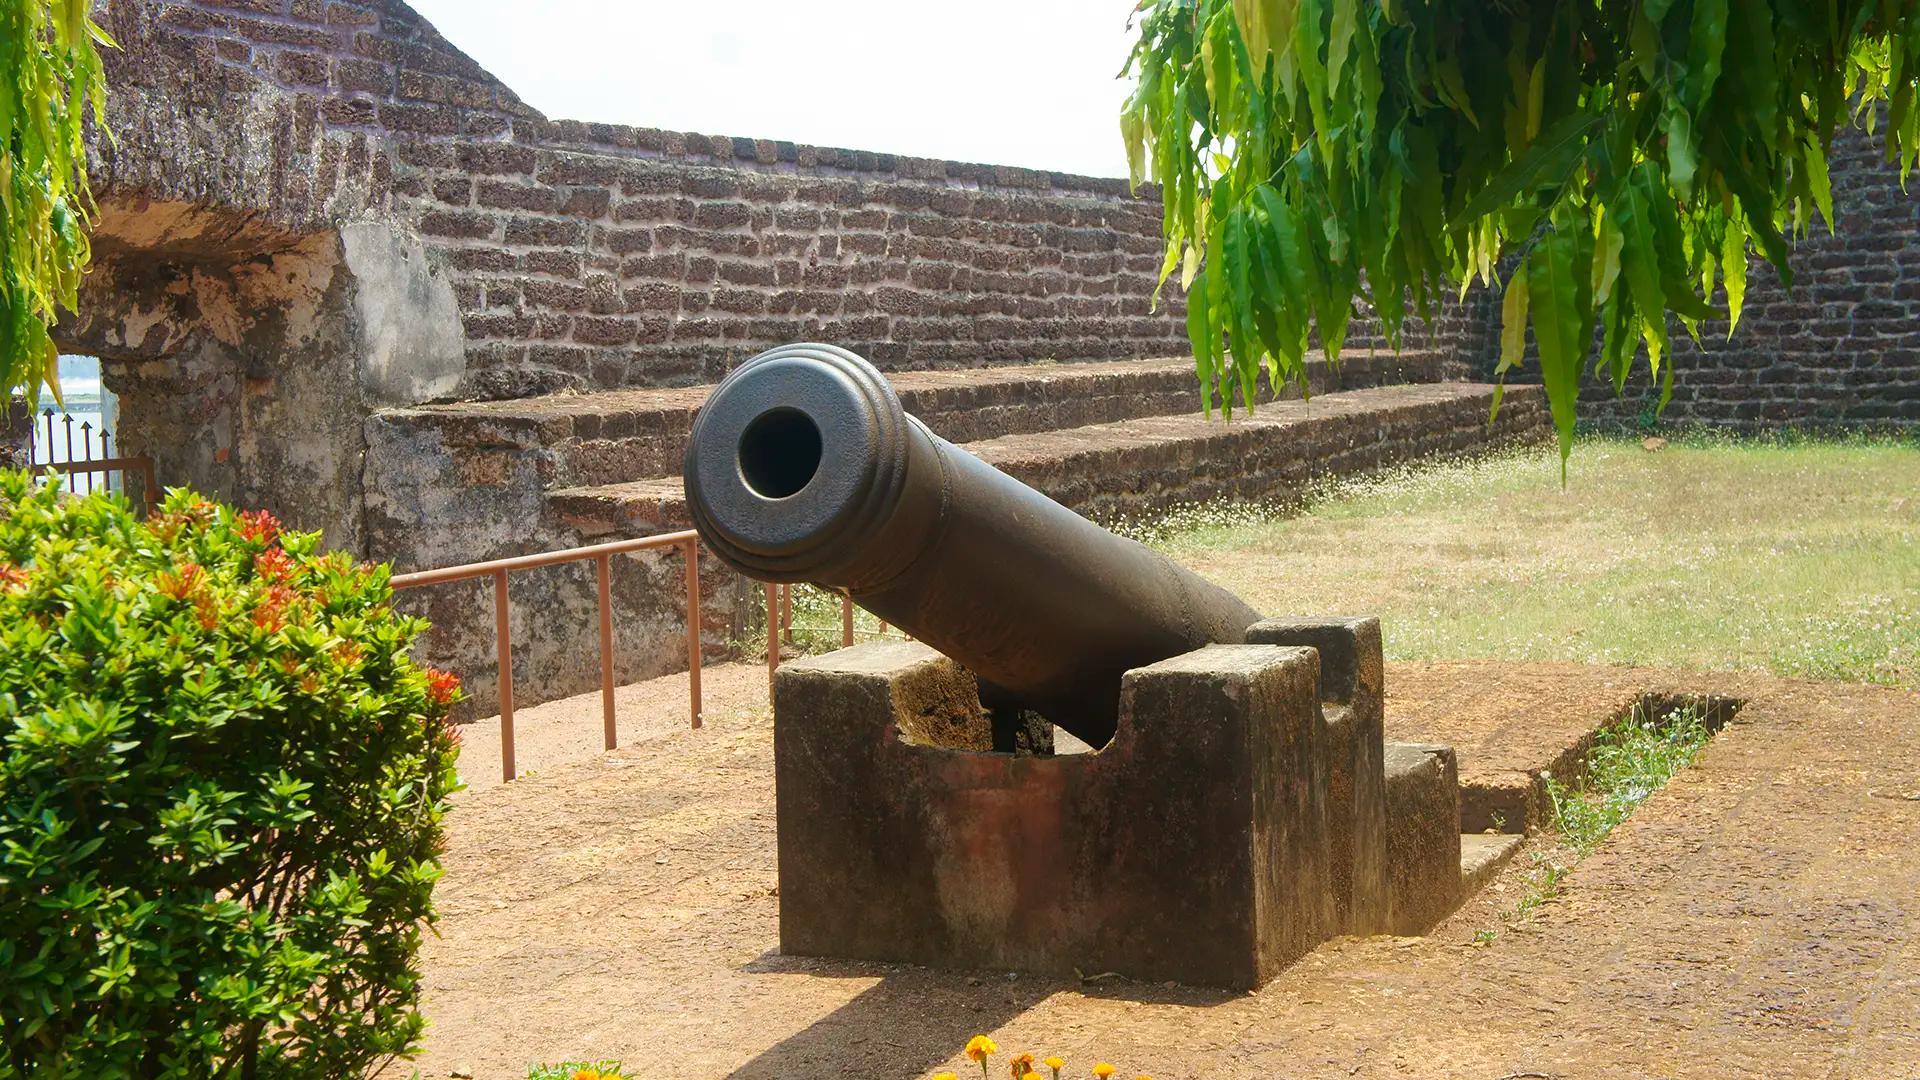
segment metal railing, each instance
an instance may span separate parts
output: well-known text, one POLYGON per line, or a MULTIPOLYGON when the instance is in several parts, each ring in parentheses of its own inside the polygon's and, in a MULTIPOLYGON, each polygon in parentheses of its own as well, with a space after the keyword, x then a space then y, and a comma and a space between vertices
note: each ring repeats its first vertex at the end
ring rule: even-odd
POLYGON ((114 491, 114 475, 120 475, 120 489, 124 494, 128 472, 138 473, 143 479, 142 503, 150 511, 157 501, 158 491, 153 460, 145 455, 113 455, 112 448, 115 436, 102 422, 97 429, 90 419, 79 423, 79 446, 75 439, 75 417, 71 414, 58 414, 50 407, 41 411, 42 422, 29 426, 28 462, 35 471, 50 469, 65 474, 67 490, 72 494, 93 493, 97 473, 104 491, 114 491), (63 440, 56 429, 56 415, 64 434, 63 440))
POLYGON ((400 590, 491 577, 493 584, 497 645, 503 780, 515 779, 513 684, 508 579, 512 572, 592 559, 596 563, 601 669, 601 690, 605 749, 618 747, 614 699, 614 654, 611 595, 611 556, 674 546, 684 553, 687 596, 687 638, 691 728, 702 725, 700 589, 698 563, 698 537, 694 531, 677 532, 398 575, 392 579, 393 589, 400 590))
MULTIPOLYGON (((793 641, 794 620, 791 584, 768 583, 766 587, 767 619, 767 664, 769 679, 769 701, 773 700, 773 684, 780 660, 779 652, 782 638, 790 645, 793 641)), ((842 647, 852 646, 856 639, 853 602, 848 594, 840 593, 842 647)), ((886 636, 890 626, 882 619, 876 632, 871 632, 871 636, 886 636)))

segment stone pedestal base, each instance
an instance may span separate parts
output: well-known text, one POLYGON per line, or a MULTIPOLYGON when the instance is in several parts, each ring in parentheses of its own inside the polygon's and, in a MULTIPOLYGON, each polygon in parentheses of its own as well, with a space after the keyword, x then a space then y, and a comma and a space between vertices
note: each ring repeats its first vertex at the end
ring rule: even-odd
POLYGON ((1392 923, 1387 855, 1388 816, 1383 787, 1384 677, 1380 624, 1375 617, 1264 620, 1248 629, 1249 643, 1311 647, 1317 652, 1321 668, 1319 680, 1327 737, 1329 830, 1335 933, 1365 935, 1385 931, 1392 923))
POLYGON ((1457 763, 1451 747, 1425 744, 1388 744, 1385 749, 1385 804, 1390 823, 1387 850, 1391 913, 1390 932, 1402 935, 1423 935, 1458 906, 1462 891, 1460 812, 1457 763))
POLYGON ((1257 987, 1340 928, 1335 920, 1329 837, 1327 719, 1322 715, 1321 656, 1310 648, 1269 645, 1212 646, 1126 673, 1117 735, 1094 753, 1054 756, 997 754, 972 675, 930 649, 913 643, 873 643, 786 665, 777 673, 775 715, 782 952, 950 966, 1012 968, 1064 975, 1116 972, 1129 977, 1245 989, 1257 987))

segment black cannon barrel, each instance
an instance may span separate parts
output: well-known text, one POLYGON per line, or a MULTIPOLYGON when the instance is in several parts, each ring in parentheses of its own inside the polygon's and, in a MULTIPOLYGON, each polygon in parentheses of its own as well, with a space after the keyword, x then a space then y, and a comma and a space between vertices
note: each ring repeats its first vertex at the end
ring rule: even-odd
POLYGON ((794 344, 763 352, 734 371, 713 391, 694 424, 683 469, 689 508, 702 538, 716 555, 750 577, 771 582, 807 582, 847 591, 859 605, 965 665, 1002 701, 1032 709, 1093 746, 1105 745, 1115 728, 1122 673, 1210 643, 1238 643, 1258 616, 1243 601, 1144 546, 1107 531, 948 442, 905 413, 887 380, 865 360, 833 345, 794 344))

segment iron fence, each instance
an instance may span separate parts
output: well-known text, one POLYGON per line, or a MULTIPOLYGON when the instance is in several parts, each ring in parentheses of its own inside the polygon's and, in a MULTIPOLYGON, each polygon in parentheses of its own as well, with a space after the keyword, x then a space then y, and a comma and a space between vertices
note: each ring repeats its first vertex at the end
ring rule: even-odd
POLYGON ((126 493, 129 473, 141 478, 141 501, 148 510, 156 503, 158 491, 153 461, 146 455, 115 454, 113 448, 116 438, 103 421, 97 424, 91 419, 81 419, 76 430, 76 416, 47 407, 29 430, 28 463, 36 471, 49 469, 65 474, 67 491, 74 494, 90 494, 95 490, 96 478, 104 491, 114 491, 117 476, 120 492, 126 493))

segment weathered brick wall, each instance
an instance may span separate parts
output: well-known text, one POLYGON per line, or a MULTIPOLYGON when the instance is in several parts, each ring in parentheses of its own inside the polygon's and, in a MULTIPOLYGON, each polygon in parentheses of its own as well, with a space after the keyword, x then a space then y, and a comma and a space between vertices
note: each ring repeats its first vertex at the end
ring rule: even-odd
POLYGON ((1106 359, 1178 353, 1184 340, 1177 296, 1155 313, 1148 304, 1158 264, 1158 206, 1150 191, 1133 197, 1121 181, 804 146, 542 119, 397 0, 118 0, 113 29, 134 47, 111 60, 114 85, 140 89, 118 105, 117 124, 133 131, 104 171, 123 192, 164 199, 229 201, 292 229, 367 212, 390 215, 426 237, 454 275, 466 322, 473 395, 514 395, 564 387, 676 384, 711 380, 758 348, 803 337, 838 341, 895 370, 1055 359, 1106 359), (196 142, 182 167, 179 140, 196 142))
MULTIPOLYGON (((1837 236, 1817 220, 1793 249, 1794 286, 1786 290, 1769 264, 1753 258, 1741 320, 1729 339, 1726 320, 1710 320, 1700 325, 1701 346, 1697 346, 1673 323, 1675 387, 1662 421, 1749 430, 1783 427, 1920 429, 1920 199, 1901 191, 1897 168, 1886 163, 1874 140, 1854 132, 1837 143, 1831 167, 1837 236)), ((1660 386, 1648 376, 1642 354, 1623 394, 1616 395, 1610 382, 1589 376, 1583 383, 1581 416, 1605 427, 1635 427, 1651 420, 1660 386)), ((1498 306, 1486 305, 1492 332, 1475 365, 1483 375, 1497 362, 1498 306)), ((1537 363, 1530 348, 1529 365, 1516 381, 1537 381, 1537 363)))
POLYGON ((475 367, 517 369, 595 386, 709 382, 761 348, 790 340, 819 339, 844 344, 892 370, 1041 360, 1109 359, 1173 354, 1184 340, 1177 302, 1154 314, 1149 305, 1160 250, 1156 204, 1126 195, 1124 183, 774 144, 531 121, 506 141, 417 142, 402 151, 402 162, 418 167, 399 181, 420 199, 419 230, 443 243, 450 262, 467 275, 461 285, 475 367))
MULTIPOLYGON (((128 50, 111 58, 117 140, 101 173, 108 194, 225 204, 269 226, 300 229, 368 214, 389 215, 426 236, 454 277, 466 325, 470 396, 515 396, 556 388, 708 382, 734 362, 770 344, 811 336, 848 345, 891 370, 1175 354, 1185 349, 1176 289, 1157 314, 1148 305, 1159 251, 1157 204, 1151 191, 1130 197, 1121 181, 750 140, 544 119, 397 0, 116 0, 111 25, 128 50)), ((1842 238, 1816 227, 1797 252, 1802 284, 1790 296, 1757 267, 1740 332, 1706 326, 1709 349, 1679 348, 1680 383, 1668 417, 1715 424, 1913 425, 1920 406, 1920 341, 1909 328, 1920 293, 1920 235, 1913 204, 1864 138, 1845 143, 1833 171, 1842 238)), ((1465 374, 1491 368, 1498 313, 1483 294, 1443 308, 1407 342, 1457 352, 1465 374)), ((1623 401, 1596 403, 1592 415, 1629 419, 1642 411, 1648 389, 1639 385, 1623 401)), ((1380 343, 1364 322, 1351 335, 1356 346, 1380 343)))
MULTIPOLYGON (((1158 200, 1150 188, 1134 196, 1122 180, 543 118, 396 0, 116 0, 111 25, 128 49, 110 57, 118 147, 102 147, 109 195, 224 205, 295 233, 371 213, 419 231, 453 274, 466 325, 469 378, 463 396, 516 396, 563 388, 672 385, 710 381, 760 348, 804 338, 850 346, 889 370, 1183 354, 1183 306, 1176 287, 1151 304, 1161 249, 1158 200)), ((1410 343, 1441 346, 1484 331, 1471 306, 1448 309, 1410 343)), ((1361 324, 1354 345, 1379 343, 1361 324)))

